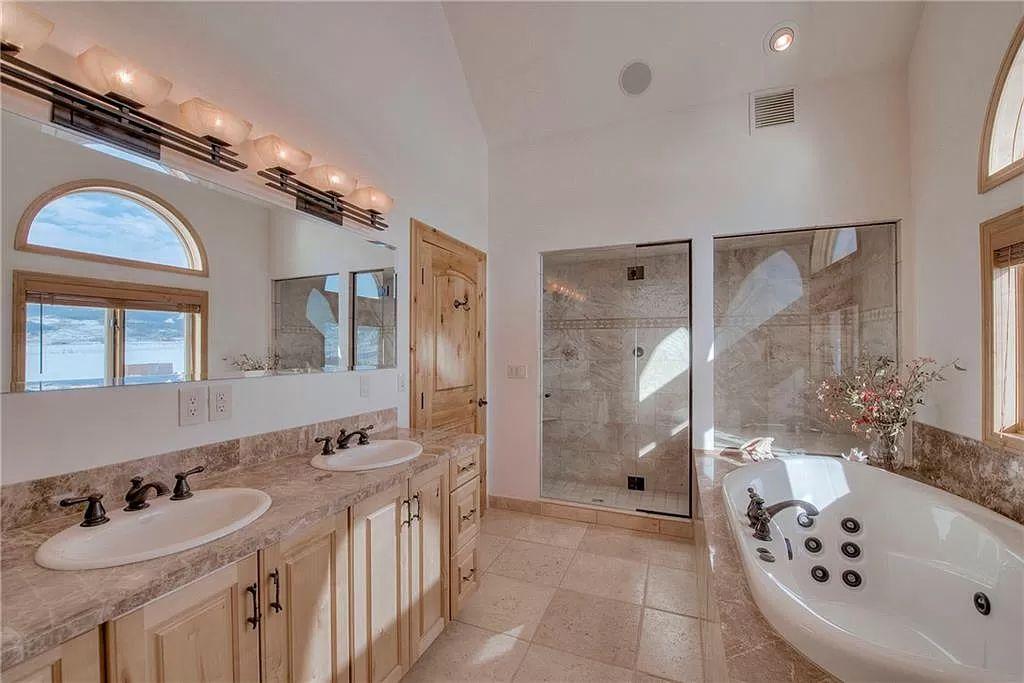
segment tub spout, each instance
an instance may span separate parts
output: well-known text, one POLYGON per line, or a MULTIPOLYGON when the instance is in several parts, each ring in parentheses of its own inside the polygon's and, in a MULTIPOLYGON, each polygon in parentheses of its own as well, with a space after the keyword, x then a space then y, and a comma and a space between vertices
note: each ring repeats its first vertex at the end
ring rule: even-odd
POLYGON ((800 507, 807 515, 812 517, 818 515, 819 511, 813 504, 800 500, 791 499, 768 506, 765 511, 769 519, 773 518, 776 514, 784 509, 791 507, 800 507))

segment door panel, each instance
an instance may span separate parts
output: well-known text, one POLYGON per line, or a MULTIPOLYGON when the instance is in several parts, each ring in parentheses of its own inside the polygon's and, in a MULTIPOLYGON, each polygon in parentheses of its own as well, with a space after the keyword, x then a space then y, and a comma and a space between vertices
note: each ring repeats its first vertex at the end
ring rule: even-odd
POLYGON ((410 600, 410 666, 420 656, 445 627, 448 597, 447 582, 447 551, 444 531, 447 503, 447 467, 442 464, 415 476, 409 484, 414 515, 410 530, 411 583, 410 600))
POLYGON ((268 683, 338 683, 349 679, 348 650, 349 631, 348 588, 348 512, 324 520, 305 532, 284 540, 263 552, 261 570, 264 583, 262 612, 264 616, 265 660, 264 681, 268 683))
POLYGON ((102 683, 99 628, 92 630, 28 660, 3 672, 2 679, 6 683, 102 683))
MULTIPOLYGON (((454 432, 486 434, 486 254, 414 219, 411 228, 412 259, 411 288, 411 363, 412 371, 411 414, 413 427, 454 432)), ((486 492, 486 456, 481 452, 481 492, 486 492)))
POLYGON ((374 683, 398 681, 407 670, 408 656, 406 615, 408 598, 407 577, 408 558, 407 484, 403 483, 355 505, 351 510, 352 604, 353 654, 352 679, 355 683, 374 683))

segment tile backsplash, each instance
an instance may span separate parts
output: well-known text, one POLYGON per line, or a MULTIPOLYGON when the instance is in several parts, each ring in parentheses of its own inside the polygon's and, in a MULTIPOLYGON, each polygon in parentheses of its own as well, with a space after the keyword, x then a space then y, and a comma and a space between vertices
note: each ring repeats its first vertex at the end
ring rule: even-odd
MULTIPOLYGON (((121 502, 118 495, 128 490, 132 476, 143 476, 147 480, 157 479, 172 485, 174 473, 202 465, 206 467, 206 474, 213 475, 279 458, 308 453, 312 455, 318 446, 313 440, 319 435, 337 435, 342 428, 350 430, 373 423, 375 432, 391 431, 397 427, 397 409, 391 408, 282 430, 238 438, 134 460, 3 486, 0 490, 0 528, 6 530, 72 514, 81 515, 80 509, 72 512, 58 506, 59 499, 95 492, 105 493, 105 507, 115 510, 121 502)), ((26 454, 26 457, 45 457, 38 454, 26 454)))
POLYGON ((913 450, 917 465, 916 474, 927 483, 972 501, 1024 525, 1024 453, 992 446, 970 438, 915 421, 913 431, 913 450))

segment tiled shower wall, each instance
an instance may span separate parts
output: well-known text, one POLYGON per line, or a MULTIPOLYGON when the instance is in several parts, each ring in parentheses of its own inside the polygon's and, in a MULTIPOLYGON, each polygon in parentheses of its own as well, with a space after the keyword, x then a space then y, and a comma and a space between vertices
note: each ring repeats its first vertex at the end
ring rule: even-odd
POLYGON ((671 247, 672 253, 648 254, 634 247, 544 256, 543 406, 543 489, 556 480, 625 488, 628 475, 644 476, 647 490, 688 493, 690 445, 689 406, 690 382, 690 308, 688 244, 671 247), (644 279, 627 280, 628 267, 644 266, 644 279))
POLYGON ((896 226, 892 225, 866 227, 813 230, 718 239, 715 244, 714 287, 715 343, 714 386, 716 447, 735 446, 755 436, 775 436, 777 449, 833 453, 867 445, 862 438, 828 422, 815 395, 820 381, 852 363, 861 354, 897 356, 896 226))

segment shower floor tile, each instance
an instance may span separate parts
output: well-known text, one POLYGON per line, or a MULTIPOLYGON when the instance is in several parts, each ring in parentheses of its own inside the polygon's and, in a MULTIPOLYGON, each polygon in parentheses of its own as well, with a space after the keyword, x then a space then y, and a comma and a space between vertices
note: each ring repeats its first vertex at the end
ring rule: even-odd
POLYGON ((560 499, 572 502, 635 510, 640 509, 686 515, 690 515, 690 504, 688 494, 684 492, 668 491, 637 491, 609 485, 597 485, 567 480, 553 480, 543 480, 541 495, 546 498, 560 499))

